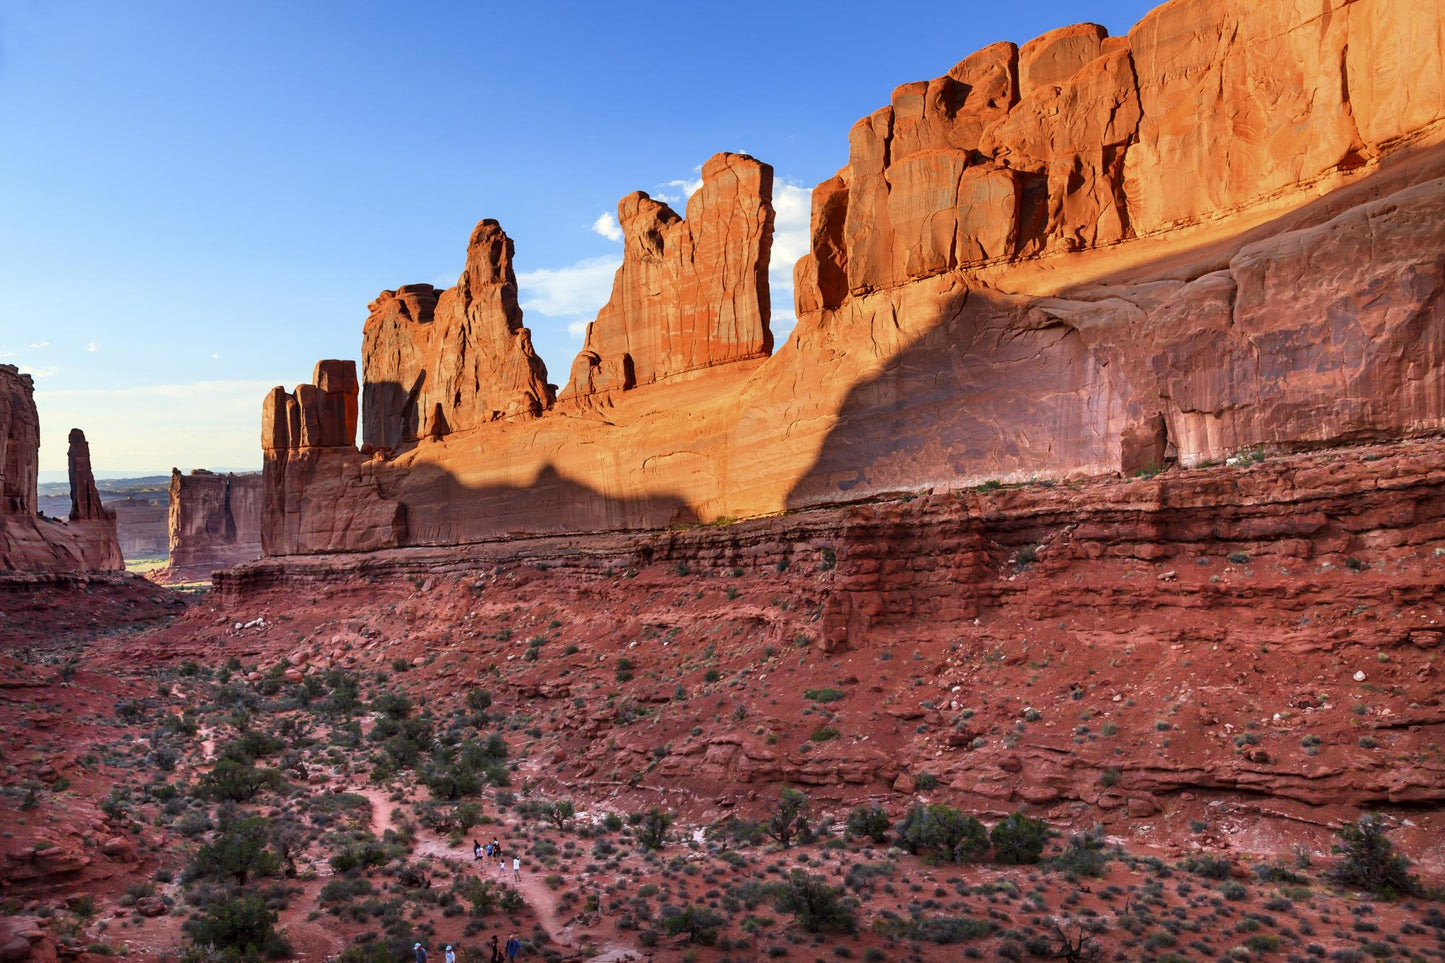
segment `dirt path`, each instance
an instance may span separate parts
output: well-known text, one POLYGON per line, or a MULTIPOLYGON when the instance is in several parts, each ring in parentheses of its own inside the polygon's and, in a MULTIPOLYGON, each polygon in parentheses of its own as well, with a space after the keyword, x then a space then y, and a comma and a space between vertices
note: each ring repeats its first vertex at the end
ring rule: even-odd
MULTIPOLYGON (((506 873, 499 873, 499 860, 485 860, 481 877, 507 883, 519 892, 537 918, 538 923, 553 941, 564 948, 579 949, 579 941, 587 933, 563 922, 559 914, 557 896, 539 875, 524 871, 519 879, 513 876, 509 861, 506 873)), ((442 860, 464 868, 468 862, 475 862, 469 852, 457 849, 424 827, 417 827, 413 853, 418 857, 442 860)), ((369 799, 371 806, 371 831, 378 836, 395 827, 395 813, 399 804, 392 800, 388 792, 377 787, 360 787, 346 790, 369 799)), ((644 959, 644 954, 634 946, 600 938, 587 943, 601 952, 588 958, 593 963, 619 963, 644 959)))

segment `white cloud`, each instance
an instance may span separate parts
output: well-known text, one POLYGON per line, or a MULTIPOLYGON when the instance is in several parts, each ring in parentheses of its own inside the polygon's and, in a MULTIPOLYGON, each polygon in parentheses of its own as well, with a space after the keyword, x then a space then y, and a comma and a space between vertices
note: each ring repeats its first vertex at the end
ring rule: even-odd
POLYGON ((3 345, 0 345, 0 359, 10 358, 15 356, 16 352, 3 345))
POLYGON ((576 319, 582 317, 593 317, 609 298, 613 277, 622 259, 615 254, 584 259, 563 268, 545 268, 518 273, 519 299, 523 310, 556 319, 576 319))
POLYGON ((780 180, 775 182, 773 201, 775 213, 775 226, 769 273, 771 302, 773 306, 771 326, 776 344, 780 345, 796 323, 794 311, 793 269, 798 259, 808 252, 810 239, 811 189, 780 180))
POLYGON ((58 367, 53 366, 44 368, 22 367, 22 373, 27 373, 37 380, 53 376, 61 370, 58 367))
POLYGON ((48 340, 29 344, 29 348, 36 350, 42 350, 49 347, 51 343, 48 340))
POLYGON ((92 341, 85 344, 85 351, 91 353, 99 352, 100 346, 97 342, 92 341))
POLYGON ((699 174, 695 179, 676 179, 668 181, 665 186, 678 188, 682 190, 685 198, 689 198, 701 188, 703 181, 700 174, 701 167, 700 165, 693 170, 699 174))
POLYGON ((220 353, 212 352, 209 357, 213 360, 219 360, 221 357, 220 353))
POLYGON ((569 335, 580 340, 584 338, 590 322, 585 320, 579 320, 567 324, 567 331, 569 335))
POLYGON ((592 224, 590 230, 611 241, 618 242, 623 241, 623 232, 615 216, 610 213, 602 213, 592 224))

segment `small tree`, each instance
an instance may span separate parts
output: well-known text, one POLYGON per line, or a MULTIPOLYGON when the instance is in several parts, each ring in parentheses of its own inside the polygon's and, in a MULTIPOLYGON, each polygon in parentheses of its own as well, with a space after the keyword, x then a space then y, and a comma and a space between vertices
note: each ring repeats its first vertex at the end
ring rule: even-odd
POLYGON ((784 849, 789 848, 795 836, 806 831, 807 827, 806 818, 809 811, 809 802, 807 796, 799 790, 790 787, 784 789, 764 826, 767 835, 777 840, 784 849))
POLYGON ((689 942, 704 945, 711 945, 717 942, 719 929, 727 920, 719 914, 706 906, 688 905, 677 912, 664 915, 662 921, 664 931, 673 936, 685 934, 689 942))
POLYGON ((250 875, 269 876, 276 872, 279 862, 274 854, 267 848, 271 828, 268 820, 262 817, 248 817, 225 824, 211 843, 200 848, 190 871, 193 876, 233 877, 239 885, 245 885, 250 875))
POLYGON ((635 835, 638 843, 645 848, 655 850, 663 848, 666 842, 668 831, 673 821, 672 815, 659 807, 653 806, 647 811, 639 815, 635 835))
POLYGON ((787 880, 773 887, 774 908, 779 912, 792 914, 799 925, 809 932, 816 933, 827 931, 853 933, 857 925, 851 901, 843 898, 841 890, 829 886, 823 877, 811 875, 800 869, 794 869, 787 880))
POLYGON ((1383 818, 1376 814, 1366 814, 1355 823, 1344 826, 1338 834, 1342 842, 1332 848, 1341 858, 1325 875, 1337 884, 1367 891, 1387 899, 1420 892, 1421 885, 1418 879, 1408 872, 1409 860, 1397 851, 1386 835, 1383 818))
POLYGON ((851 837, 867 837, 877 844, 885 841, 891 826, 890 820, 885 810, 879 806, 860 805, 852 810, 848 815, 845 826, 845 833, 851 837))
POLYGON ((546 805, 545 816, 560 830, 564 830, 569 822, 575 817, 576 810, 573 802, 569 798, 551 802, 546 805))
POLYGON ((994 826, 990 834, 996 861, 1005 864, 1026 864, 1038 862, 1042 854, 1048 834, 1047 825, 1042 821, 1029 818, 1020 811, 1014 813, 994 826))
POLYGON ((970 862, 980 860, 987 854, 989 845, 988 831, 978 819, 942 804, 914 805, 897 829, 899 843, 910 851, 942 862, 970 862))
POLYGON ((267 908, 264 897, 258 894, 246 894, 236 899, 211 903, 204 916, 185 922, 184 927, 197 946, 215 948, 225 960, 253 960, 263 955, 273 958, 289 957, 292 948, 274 930, 277 914, 267 908))

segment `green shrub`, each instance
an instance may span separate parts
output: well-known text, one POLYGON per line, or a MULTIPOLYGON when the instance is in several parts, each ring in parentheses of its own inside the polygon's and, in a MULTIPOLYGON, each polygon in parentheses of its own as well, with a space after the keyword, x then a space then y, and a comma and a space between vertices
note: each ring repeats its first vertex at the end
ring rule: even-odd
POLYGON ((1012 865, 1036 863, 1041 857, 1048 834, 1047 826, 1043 821, 1032 819, 1021 812, 1014 813, 993 827, 989 837, 993 847, 995 862, 1012 865))
POLYGON ((251 875, 268 876, 277 872, 280 863, 275 854, 267 848, 271 838, 271 823, 263 817, 253 816, 236 820, 222 827, 213 841, 201 847, 193 861, 189 875, 193 877, 209 876, 234 879, 240 885, 244 885, 251 875))
POLYGON ((942 862, 972 862, 980 860, 987 854, 989 846, 988 832, 979 820, 943 804, 919 805, 911 809, 897 828, 898 843, 911 852, 942 862))
POLYGON ((275 769, 259 769, 246 762, 239 762, 233 759, 223 758, 216 763, 211 771, 202 775, 197 787, 197 794, 202 798, 214 801, 225 801, 242 802, 249 801, 265 789, 279 789, 284 783, 281 773, 275 769))
POLYGON ((807 831, 807 815, 809 811, 809 802, 805 793, 789 786, 783 790, 778 801, 771 810, 769 817, 764 824, 764 829, 767 835, 778 841, 782 848, 788 849, 796 836, 807 831))
POLYGON ((268 909, 264 897, 258 894, 245 894, 236 899, 210 903, 204 914, 185 923, 184 928, 196 946, 213 948, 227 960, 251 960, 264 956, 274 959, 289 957, 292 951, 285 939, 275 932, 276 913, 268 909))
POLYGON ((643 813, 634 814, 635 836, 639 845, 651 850, 661 849, 666 843, 668 831, 673 821, 672 815, 659 807, 655 806, 643 813))
POLYGON ((800 869, 794 869, 786 881, 772 888, 773 904, 776 911, 791 914, 800 927, 811 933, 827 931, 849 933, 856 931, 857 925, 853 901, 844 897, 841 890, 829 886, 823 877, 811 875, 800 869))
POLYGON ((845 833, 851 837, 867 837, 877 844, 886 841, 890 828, 890 820, 886 812, 882 807, 874 805, 861 805, 850 811, 845 824, 845 833))
POLYGON ((845 694, 842 690, 835 688, 821 688, 819 689, 805 689, 803 694, 805 698, 815 702, 824 703, 830 703, 842 699, 845 694))
POLYGON ((1408 872, 1409 860, 1402 854, 1398 853, 1386 835, 1383 819, 1376 814, 1366 814, 1355 823, 1344 826, 1339 833, 1341 842, 1333 849, 1342 858, 1326 872, 1327 878, 1336 884, 1366 891, 1385 898, 1416 894, 1422 890, 1419 880, 1408 872))
POLYGON ((727 921, 720 914, 705 906, 690 905, 669 913, 664 909, 662 923, 663 931, 672 936, 685 935, 688 942, 703 945, 712 945, 717 942, 719 928, 727 921))

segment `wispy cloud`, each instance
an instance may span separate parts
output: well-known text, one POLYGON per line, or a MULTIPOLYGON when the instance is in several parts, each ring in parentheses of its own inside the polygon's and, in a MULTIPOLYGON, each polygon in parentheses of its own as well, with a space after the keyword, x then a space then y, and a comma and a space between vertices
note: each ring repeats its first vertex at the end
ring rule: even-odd
POLYGON ((618 255, 606 255, 584 259, 563 268, 545 268, 518 273, 519 299, 523 309, 555 320, 574 321, 583 318, 590 319, 608 301, 614 274, 622 262, 618 255))
POLYGON ((36 343, 31 343, 27 346, 34 350, 43 350, 49 347, 51 343, 47 340, 36 343))
POLYGON ((623 241, 623 232, 615 216, 610 213, 603 213, 591 224, 591 231, 611 241, 618 242, 623 241))
POLYGON ((86 342, 85 351, 89 353, 94 353, 100 351, 100 345, 94 341, 86 342))
POLYGON ((30 374, 33 378, 38 380, 50 377, 59 372, 60 368, 55 366, 40 368, 22 366, 22 372, 30 374))
POLYGON ((580 340, 584 338, 590 321, 585 320, 579 320, 567 324, 567 331, 569 335, 580 340))
POLYGON ((209 357, 213 360, 220 360, 221 356, 218 352, 212 352, 209 357))

